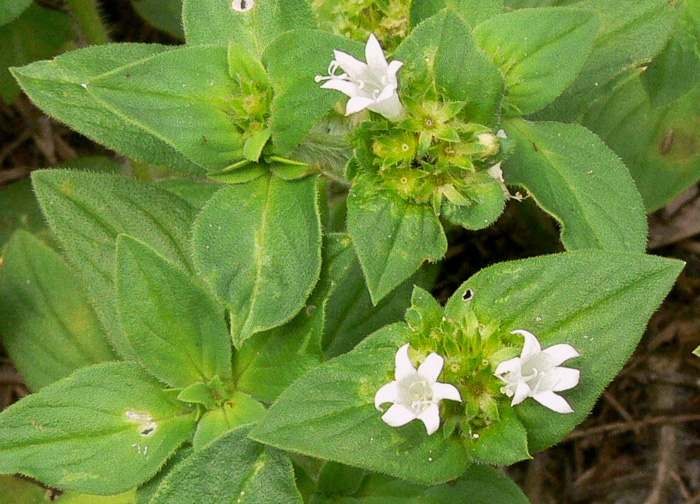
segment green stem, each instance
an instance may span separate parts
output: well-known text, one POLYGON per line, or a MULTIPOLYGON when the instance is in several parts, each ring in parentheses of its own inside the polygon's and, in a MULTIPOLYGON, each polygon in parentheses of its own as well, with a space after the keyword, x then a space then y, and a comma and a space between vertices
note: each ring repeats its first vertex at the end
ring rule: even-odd
POLYGON ((107 30, 100 16, 95 0, 67 0, 70 9, 77 21, 81 29, 87 43, 91 45, 109 43, 109 38, 107 30))

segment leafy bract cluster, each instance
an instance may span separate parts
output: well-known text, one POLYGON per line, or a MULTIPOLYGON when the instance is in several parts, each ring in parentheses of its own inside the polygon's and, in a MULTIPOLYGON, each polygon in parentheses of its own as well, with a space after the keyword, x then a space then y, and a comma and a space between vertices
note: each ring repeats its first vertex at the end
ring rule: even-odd
MULTIPOLYGON (((20 473, 66 491, 110 496, 124 491, 126 501, 147 504, 235 501, 257 503, 460 502, 527 503, 521 491, 498 471, 480 464, 509 465, 562 440, 590 411, 605 387, 621 369, 682 267, 679 262, 646 255, 645 205, 622 159, 582 123, 602 132, 628 154, 604 116, 612 97, 645 95, 690 121, 693 86, 668 83, 661 67, 678 69, 671 55, 695 39, 685 25, 671 37, 677 8, 691 18, 695 11, 659 0, 595 0, 548 8, 533 0, 472 0, 423 1, 185 0, 182 11, 185 45, 99 44, 11 70, 24 91, 44 112, 138 164, 162 166, 183 176, 147 182, 80 170, 103 165, 94 159, 32 175, 33 188, 50 230, 16 233, 6 246, 0 278, 0 329, 5 347, 35 392, 0 414, 0 473, 20 473), (422 265, 445 257, 452 225, 476 231, 493 223, 506 207, 507 185, 518 186, 560 223, 564 253, 490 266, 466 281, 442 307, 428 292, 436 276, 422 265), (431 423, 430 437, 418 422, 385 423, 374 402, 378 390, 396 380, 395 354, 409 345, 412 371, 432 355, 418 399, 440 408, 441 424, 431 423), (544 347, 575 347, 576 387, 560 385, 571 412, 564 415, 533 400, 545 379, 527 367, 522 332, 539 337, 544 347), (612 51, 610 39, 646 24, 657 20, 638 50, 612 51), (429 398, 435 384, 448 384, 449 395, 429 398), (646 79, 641 66, 660 52, 646 79), (393 115, 384 117, 380 103, 389 99, 393 115)), ((680 160, 678 145, 692 145, 680 129, 661 146, 680 160)), ((25 1, 9 14, 0 9, 0 32, 22 18, 25 1)))

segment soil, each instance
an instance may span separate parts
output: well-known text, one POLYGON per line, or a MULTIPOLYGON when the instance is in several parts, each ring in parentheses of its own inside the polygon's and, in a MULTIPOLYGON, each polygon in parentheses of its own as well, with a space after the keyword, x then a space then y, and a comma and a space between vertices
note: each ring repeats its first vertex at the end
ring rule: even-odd
MULTIPOLYGON (((621 373, 607 389, 589 417, 558 445, 506 470, 521 486, 534 504, 700 504, 700 359, 691 353, 700 342, 700 186, 696 186, 665 208, 650 216, 650 253, 685 260, 687 265, 671 293, 651 321, 642 342, 621 373)), ((477 232, 454 230, 450 233, 450 249, 434 292, 444 301, 461 282, 480 269, 493 263, 560 251, 555 224, 528 200, 521 202, 511 201, 503 217, 492 228, 477 232)), ((0 187, 27 177, 32 170, 53 166, 79 156, 111 153, 43 114, 23 96, 11 106, 0 105, 0 187)), ((106 1, 105 16, 111 24, 113 41, 176 43, 173 39, 150 28, 135 15, 127 0, 106 1)), ((22 379, 0 347, 0 410, 27 394, 22 379)), ((42 0, 40 4, 61 8, 60 0, 42 0)))

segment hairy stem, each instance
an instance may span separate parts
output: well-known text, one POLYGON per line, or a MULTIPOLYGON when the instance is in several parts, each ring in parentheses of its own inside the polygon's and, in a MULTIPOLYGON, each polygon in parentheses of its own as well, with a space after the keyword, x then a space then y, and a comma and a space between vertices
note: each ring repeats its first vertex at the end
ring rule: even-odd
POLYGON ((67 0, 70 9, 77 21, 79 25, 87 43, 91 45, 108 43, 109 39, 107 29, 100 16, 98 8, 94 0, 67 0))

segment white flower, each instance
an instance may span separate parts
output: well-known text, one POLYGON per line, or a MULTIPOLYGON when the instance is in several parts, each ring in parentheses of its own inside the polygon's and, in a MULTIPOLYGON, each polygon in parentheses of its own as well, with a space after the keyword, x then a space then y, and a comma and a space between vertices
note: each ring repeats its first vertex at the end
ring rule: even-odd
POLYGON ((573 346, 566 344, 557 344, 542 350, 538 339, 530 332, 523 330, 516 330, 511 333, 522 335, 525 339, 523 348, 520 356, 501 363, 497 367, 494 374, 506 384, 500 391, 513 399, 510 405, 514 406, 531 397, 544 406, 558 413, 572 413, 573 409, 565 399, 554 393, 571 389, 579 383, 580 375, 579 370, 559 366, 565 361, 580 355, 573 346))
POLYGON ((458 389, 450 384, 436 382, 443 368, 444 359, 436 353, 430 353, 416 371, 408 356, 409 344, 405 344, 397 351, 395 359, 395 380, 385 385, 378 390, 375 396, 375 407, 381 411, 380 405, 389 402, 394 404, 382 415, 382 420, 392 427, 402 426, 415 419, 419 419, 424 423, 428 435, 432 435, 440 426, 439 403, 444 399, 462 402, 458 389))
POLYGON ((342 92, 350 98, 346 107, 346 116, 367 109, 378 113, 391 120, 398 120, 403 115, 403 109, 397 93, 398 84, 396 75, 403 63, 398 61, 387 62, 377 38, 371 33, 365 48, 366 64, 343 51, 334 50, 335 59, 331 62, 328 70, 329 76, 319 76, 315 78, 316 82, 327 81, 321 87, 325 89, 332 89, 342 92), (345 73, 335 75, 339 67, 345 73))

